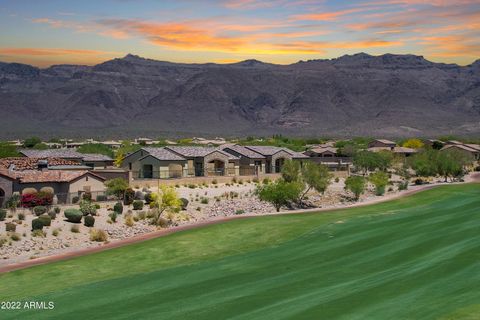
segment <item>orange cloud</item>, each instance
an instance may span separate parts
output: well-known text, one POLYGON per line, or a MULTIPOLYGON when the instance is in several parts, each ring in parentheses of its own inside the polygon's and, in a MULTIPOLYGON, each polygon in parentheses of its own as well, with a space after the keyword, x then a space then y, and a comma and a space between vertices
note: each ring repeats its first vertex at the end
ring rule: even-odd
POLYGON ((364 8, 353 8, 355 9, 350 9, 338 11, 327 12, 308 14, 295 15, 291 17, 291 20, 296 21, 332 21, 336 20, 340 17, 346 15, 363 11, 367 10, 364 8))
POLYGON ((70 49, 48 48, 0 48, 0 55, 11 55, 34 56, 50 56, 73 55, 111 55, 117 53, 111 52, 92 50, 70 49))

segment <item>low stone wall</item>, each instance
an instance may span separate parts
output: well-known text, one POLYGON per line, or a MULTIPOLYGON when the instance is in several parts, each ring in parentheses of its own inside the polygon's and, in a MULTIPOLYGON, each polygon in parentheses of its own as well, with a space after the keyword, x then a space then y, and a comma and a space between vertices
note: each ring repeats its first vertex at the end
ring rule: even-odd
MULTIPOLYGON (((276 173, 274 174, 264 174, 254 175, 238 176, 234 177, 230 176, 193 177, 170 179, 130 179, 130 186, 136 188, 151 187, 155 187, 159 185, 165 185, 170 186, 190 184, 211 184, 214 179, 219 183, 231 183, 233 179, 246 181, 248 180, 252 180, 256 178, 261 181, 265 178, 267 178, 273 181, 281 177, 281 174, 276 173)), ((349 175, 347 171, 336 171, 332 173, 334 177, 345 178, 349 175)))

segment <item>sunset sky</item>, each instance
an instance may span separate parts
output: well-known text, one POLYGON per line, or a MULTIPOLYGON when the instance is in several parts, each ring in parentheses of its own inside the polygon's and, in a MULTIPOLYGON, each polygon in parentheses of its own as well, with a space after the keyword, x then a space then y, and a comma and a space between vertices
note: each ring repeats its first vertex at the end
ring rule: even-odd
POLYGON ((225 63, 255 58, 262 61, 285 64, 300 60, 330 58, 360 52, 373 54, 394 53, 410 53, 425 56, 428 60, 466 65, 480 58, 480 0, 429 0, 367 0, 363 1, 319 0, 269 0, 265 1, 249 0, 219 0, 201 1, 187 0, 165 1, 144 0, 48 1, 0 0, 0 61, 29 63, 39 66, 68 63, 91 65, 130 53, 153 59, 181 62, 210 62, 225 63))

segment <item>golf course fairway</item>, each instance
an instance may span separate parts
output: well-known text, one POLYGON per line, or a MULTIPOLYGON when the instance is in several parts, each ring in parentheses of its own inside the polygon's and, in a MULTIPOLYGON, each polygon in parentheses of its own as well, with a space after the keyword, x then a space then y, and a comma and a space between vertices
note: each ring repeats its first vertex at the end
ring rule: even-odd
POLYGON ((227 319, 423 319, 480 319, 480 184, 464 184, 439 187, 397 200, 374 205, 326 212, 257 217, 232 221, 177 233, 148 241, 72 259, 0 274, 0 301, 42 301, 54 303, 54 310, 32 310, 23 307, 19 310, 0 310, 0 319, 206 319, 210 320, 227 319))

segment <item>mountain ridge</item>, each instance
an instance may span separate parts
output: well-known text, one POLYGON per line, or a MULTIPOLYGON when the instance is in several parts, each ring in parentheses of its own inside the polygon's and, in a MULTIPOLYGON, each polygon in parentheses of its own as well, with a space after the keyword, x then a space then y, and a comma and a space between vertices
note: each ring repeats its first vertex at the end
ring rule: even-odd
POLYGON ((226 64, 177 63, 148 59, 131 54, 92 66, 76 65, 54 65, 47 68, 39 68, 25 64, 0 62, 0 110, 5 116, 0 118, 1 138, 12 138, 36 134, 46 136, 79 136, 129 137, 137 135, 220 135, 227 136, 284 134, 302 136, 328 135, 334 136, 372 135, 389 137, 402 136, 429 136, 449 134, 468 135, 480 135, 480 59, 467 66, 431 62, 421 56, 388 54, 377 56, 359 53, 336 58, 301 61, 287 65, 272 64, 252 59, 226 64))

